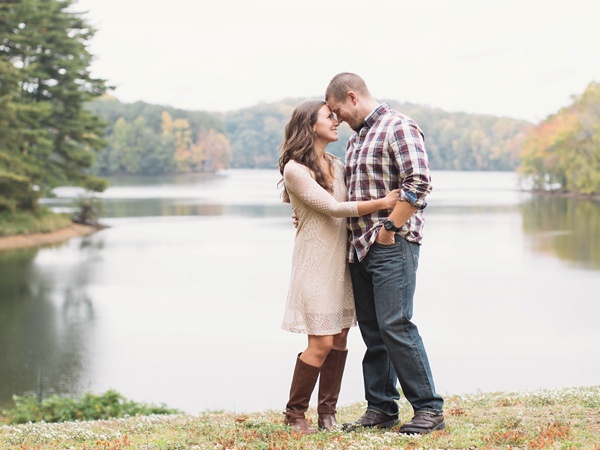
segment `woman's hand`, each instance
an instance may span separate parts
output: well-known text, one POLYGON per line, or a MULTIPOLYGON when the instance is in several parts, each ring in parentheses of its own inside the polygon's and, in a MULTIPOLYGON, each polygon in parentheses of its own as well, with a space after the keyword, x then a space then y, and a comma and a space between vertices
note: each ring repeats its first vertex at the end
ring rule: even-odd
POLYGON ((400 189, 395 189, 391 191, 382 199, 384 206, 380 209, 393 210, 397 203, 398 202, 400 189))

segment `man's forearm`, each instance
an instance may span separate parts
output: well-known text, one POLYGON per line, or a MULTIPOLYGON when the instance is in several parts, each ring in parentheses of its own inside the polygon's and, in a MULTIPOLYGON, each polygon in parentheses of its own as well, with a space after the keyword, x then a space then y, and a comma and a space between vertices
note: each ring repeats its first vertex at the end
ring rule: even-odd
MULTIPOLYGON (((390 214, 388 219, 392 220, 397 228, 401 228, 412 216, 416 212, 417 208, 409 202, 403 201, 398 201, 396 205, 390 214)), ((382 225, 379 229, 376 240, 379 244, 390 245, 395 242, 395 234, 393 230, 386 230, 382 225)))
POLYGON ((415 206, 410 203, 406 201, 398 201, 396 205, 390 214, 388 218, 393 221, 395 225, 399 228, 403 226, 412 216, 417 210, 415 206))

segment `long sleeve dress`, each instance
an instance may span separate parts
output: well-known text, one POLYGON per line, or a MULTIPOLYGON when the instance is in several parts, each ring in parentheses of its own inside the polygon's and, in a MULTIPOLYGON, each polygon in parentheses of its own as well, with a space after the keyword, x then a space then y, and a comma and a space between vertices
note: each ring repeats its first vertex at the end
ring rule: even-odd
POLYGON ((336 159, 334 163, 335 175, 332 195, 318 184, 307 167, 292 160, 284 167, 283 180, 293 208, 298 218, 298 225, 294 244, 291 275, 282 328, 288 331, 313 335, 333 335, 356 324, 354 301, 349 270, 346 258, 348 235, 345 217, 358 216, 357 202, 347 202, 347 191, 344 180, 345 170, 342 162, 336 159))

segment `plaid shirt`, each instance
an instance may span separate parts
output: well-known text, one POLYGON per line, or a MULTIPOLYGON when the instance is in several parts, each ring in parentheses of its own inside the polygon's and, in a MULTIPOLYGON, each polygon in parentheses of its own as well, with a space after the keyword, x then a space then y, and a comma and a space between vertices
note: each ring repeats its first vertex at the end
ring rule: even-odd
MULTIPOLYGON (((361 129, 352 135, 347 145, 346 160, 346 179, 349 201, 364 201, 383 197, 391 190, 400 188, 400 200, 410 202, 418 208, 414 215, 401 228, 400 234, 411 242, 421 243, 424 220, 425 197, 429 194, 432 188, 427 154, 425 149, 423 133, 416 122, 410 118, 390 108, 389 104, 385 103, 374 110, 366 119, 361 129)), ((388 211, 383 210, 365 216, 349 218, 350 244, 348 248, 348 262, 354 262, 356 251, 359 261, 365 257, 376 238, 378 229, 388 217, 388 211)))

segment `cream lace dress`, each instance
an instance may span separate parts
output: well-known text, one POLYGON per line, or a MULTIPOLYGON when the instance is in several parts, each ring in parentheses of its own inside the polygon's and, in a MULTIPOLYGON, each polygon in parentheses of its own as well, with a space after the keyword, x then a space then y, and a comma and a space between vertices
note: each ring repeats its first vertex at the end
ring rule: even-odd
POLYGON ((354 302, 348 265, 346 261, 346 253, 348 237, 345 217, 358 216, 357 202, 347 202, 347 191, 344 180, 345 170, 342 162, 336 159, 334 163, 335 173, 333 196, 316 182, 308 168, 294 161, 289 161, 284 168, 283 179, 290 198, 291 204, 298 218, 298 223, 293 252, 291 277, 282 328, 288 331, 313 335, 333 335, 348 327, 356 325, 354 302))

